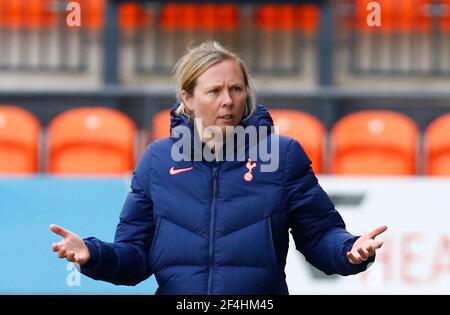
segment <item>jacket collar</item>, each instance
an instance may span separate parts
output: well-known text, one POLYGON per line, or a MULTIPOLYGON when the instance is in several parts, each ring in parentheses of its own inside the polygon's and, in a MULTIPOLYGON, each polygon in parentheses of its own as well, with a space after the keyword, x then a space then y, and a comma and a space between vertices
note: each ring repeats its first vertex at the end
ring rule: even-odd
MULTIPOLYGON (((195 154, 202 157, 202 161, 206 162, 202 154, 205 144, 200 142, 200 140, 194 131, 193 122, 190 122, 187 116, 182 115, 178 115, 175 113, 180 103, 178 102, 172 106, 170 113, 171 124, 170 125, 170 132, 171 138, 177 141, 181 139, 181 135, 176 132, 177 128, 182 126, 189 129, 191 136, 189 140, 190 144, 190 158, 194 158, 195 154)), ((256 127, 258 138, 260 137, 259 128, 263 126, 267 127, 267 136, 269 136, 271 132, 271 128, 273 125, 273 121, 267 109, 262 105, 257 105, 255 111, 250 117, 239 124, 244 128, 251 126, 256 127)), ((245 156, 248 157, 248 151, 249 149, 248 140, 246 137, 245 150, 245 156)), ((237 157, 237 149, 236 142, 235 140, 234 157, 237 157)))

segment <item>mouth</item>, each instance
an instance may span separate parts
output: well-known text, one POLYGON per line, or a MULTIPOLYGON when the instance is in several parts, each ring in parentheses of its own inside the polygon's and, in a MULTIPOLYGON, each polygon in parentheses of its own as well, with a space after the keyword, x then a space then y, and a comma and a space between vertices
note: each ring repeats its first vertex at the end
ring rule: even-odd
POLYGON ((233 115, 223 115, 218 117, 221 119, 227 120, 231 120, 233 119, 233 115))

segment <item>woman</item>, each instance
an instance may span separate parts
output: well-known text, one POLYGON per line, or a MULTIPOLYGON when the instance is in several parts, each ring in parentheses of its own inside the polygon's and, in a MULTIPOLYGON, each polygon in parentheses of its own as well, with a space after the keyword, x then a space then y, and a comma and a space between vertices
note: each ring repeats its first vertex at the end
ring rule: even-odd
MULTIPOLYGON (((172 137, 156 141, 149 146, 133 173, 131 190, 125 202, 117 228, 114 243, 106 243, 92 237, 82 240, 76 235, 55 225, 49 228, 64 238, 52 246, 58 257, 80 264, 82 273, 92 278, 119 284, 134 285, 154 274, 159 286, 156 294, 288 294, 284 271, 288 247, 290 229, 298 249, 310 263, 327 274, 337 273, 343 275, 355 274, 365 270, 369 262, 374 261, 375 251, 384 244, 374 238, 386 230, 385 225, 359 237, 346 232, 343 220, 318 182, 310 167, 310 161, 296 140, 269 132, 265 135, 259 134, 262 127, 272 127, 272 119, 264 107, 255 105, 255 98, 246 68, 240 59, 215 42, 206 42, 188 52, 175 66, 179 101, 171 111, 172 137), (201 139, 200 151, 211 150, 216 157, 228 143, 230 132, 236 125, 245 128, 258 127, 258 144, 264 142, 279 154, 279 164, 275 171, 262 172, 262 166, 266 162, 254 157, 250 160, 250 141, 245 142, 244 159, 208 159, 203 156, 199 159, 174 159, 174 145, 183 139, 191 143, 196 139, 201 139), (213 127, 224 136, 214 137, 198 131, 213 127), (181 129, 193 131, 187 135, 176 131, 181 129)), ((188 153, 198 153, 193 145, 188 153)))

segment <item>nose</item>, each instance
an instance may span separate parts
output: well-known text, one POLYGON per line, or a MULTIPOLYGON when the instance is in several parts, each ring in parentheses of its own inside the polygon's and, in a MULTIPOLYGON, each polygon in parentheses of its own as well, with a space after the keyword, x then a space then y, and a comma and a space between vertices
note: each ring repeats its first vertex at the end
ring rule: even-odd
POLYGON ((232 105, 233 102, 229 91, 225 89, 224 89, 222 94, 221 101, 221 106, 228 106, 232 105))

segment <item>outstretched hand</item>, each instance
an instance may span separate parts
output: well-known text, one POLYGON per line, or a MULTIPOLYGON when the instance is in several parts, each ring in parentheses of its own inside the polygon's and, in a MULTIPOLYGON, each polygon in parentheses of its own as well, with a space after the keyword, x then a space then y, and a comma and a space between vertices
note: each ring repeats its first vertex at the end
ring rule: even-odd
POLYGON ((347 252, 347 257, 352 264, 360 264, 367 260, 370 257, 375 255, 375 251, 383 245, 383 241, 375 240, 375 237, 381 234, 387 230, 387 226, 380 226, 369 232, 363 235, 356 240, 352 247, 351 251, 347 252))
POLYGON ((52 243, 52 250, 57 253, 58 258, 66 258, 69 262, 74 262, 81 266, 88 262, 90 258, 90 254, 88 248, 82 239, 77 235, 57 225, 51 224, 50 226, 50 230, 55 233, 63 237, 63 239, 57 243, 52 243))

